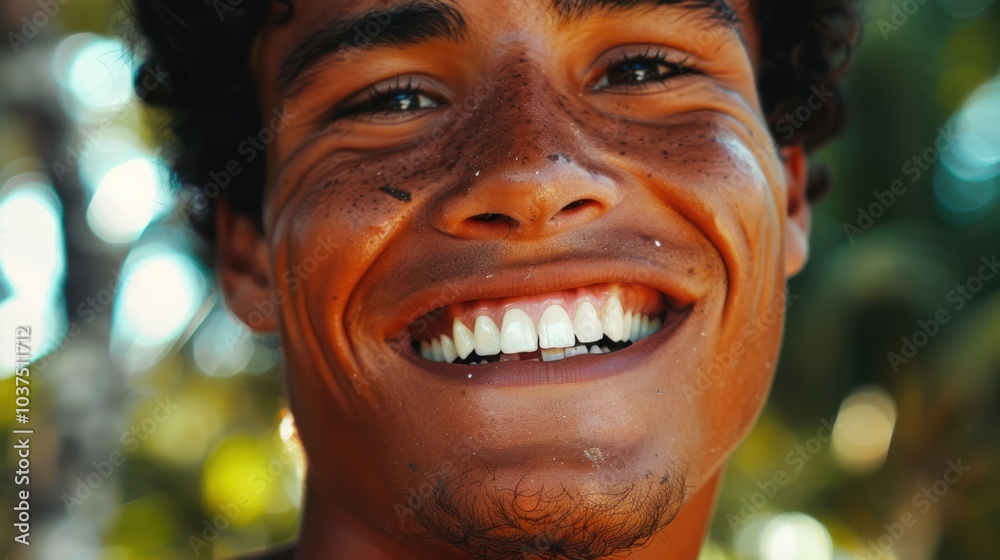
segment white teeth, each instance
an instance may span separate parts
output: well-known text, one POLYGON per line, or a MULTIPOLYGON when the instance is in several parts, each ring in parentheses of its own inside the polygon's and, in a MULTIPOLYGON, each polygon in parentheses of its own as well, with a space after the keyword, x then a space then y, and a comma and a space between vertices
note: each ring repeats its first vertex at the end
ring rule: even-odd
POLYGON ((565 359, 565 351, 561 348, 557 348, 555 349, 542 349, 541 352, 542 361, 545 362, 560 360, 565 359))
POLYGON ((604 334, 600 319, 596 309, 593 304, 588 301, 584 301, 578 308, 574 318, 573 325, 576 337, 581 343, 595 342, 603 338, 604 334))
POLYGON ((589 353, 594 354, 611 353, 610 345, 600 346, 589 343, 598 342, 606 337, 613 342, 639 342, 662 329, 662 320, 634 311, 625 312, 619 295, 612 293, 605 302, 600 313, 590 301, 580 301, 573 319, 562 305, 552 304, 545 308, 536 324, 522 308, 511 308, 504 315, 501 328, 487 315, 477 317, 472 331, 458 318, 453 319, 452 336, 444 334, 429 341, 420 341, 419 352, 424 359, 451 363, 468 358, 474 352, 481 358, 500 354, 500 361, 520 360, 517 354, 534 352, 541 349, 541 361, 554 361, 589 353))
POLYGON ((445 361, 450 363, 455 361, 458 357, 455 345, 450 337, 446 335, 441 335, 441 345, 443 356, 445 361))
POLYGON ((501 350, 504 354, 514 354, 524 352, 532 352, 538 349, 538 335, 534 323, 522 309, 514 308, 507 311, 502 322, 501 350))
POLYGON ((615 342, 621 342, 624 331, 624 314, 621 302, 617 294, 612 294, 604 306, 604 314, 602 323, 604 334, 610 339, 615 342))
POLYGON ((481 316, 476 319, 474 332, 475 350, 478 355, 482 357, 495 355, 501 352, 500 337, 500 332, 496 324, 489 317, 481 316))
POLYGON ((566 311, 560 305, 550 305, 543 313, 538 325, 539 346, 544 349, 573 347, 575 341, 573 325, 566 311))
POLYGON ((467 358, 475 349, 475 339, 472 331, 467 327, 457 317, 453 324, 454 345, 458 355, 462 359, 467 358))

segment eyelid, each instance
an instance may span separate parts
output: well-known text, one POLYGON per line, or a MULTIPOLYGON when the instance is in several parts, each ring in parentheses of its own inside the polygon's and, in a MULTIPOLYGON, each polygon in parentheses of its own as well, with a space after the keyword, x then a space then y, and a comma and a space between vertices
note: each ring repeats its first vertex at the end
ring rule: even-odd
MULTIPOLYGON (((446 93, 447 89, 443 87, 435 80, 429 77, 421 75, 400 75, 370 84, 346 97, 343 101, 335 104, 326 114, 325 121, 332 122, 343 119, 369 120, 394 120, 393 116, 387 119, 374 117, 370 114, 366 116, 363 110, 354 113, 350 112, 362 107, 378 96, 387 96, 396 91, 412 91, 433 99, 441 105, 446 105, 450 96, 446 93)), ((405 115, 406 120, 415 115, 405 115)), ((412 111, 418 115, 422 111, 412 111)), ((423 111, 433 110, 429 108, 423 111)))
POLYGON ((597 57, 585 73, 583 83, 587 91, 639 90, 657 84, 662 84, 669 80, 689 74, 696 75, 705 74, 701 69, 700 60, 695 56, 683 50, 660 44, 632 44, 617 46, 607 50, 597 57), (602 77, 616 64, 635 59, 659 59, 669 65, 679 65, 686 68, 684 74, 663 80, 629 86, 612 86, 608 88, 596 89, 592 87, 602 77))

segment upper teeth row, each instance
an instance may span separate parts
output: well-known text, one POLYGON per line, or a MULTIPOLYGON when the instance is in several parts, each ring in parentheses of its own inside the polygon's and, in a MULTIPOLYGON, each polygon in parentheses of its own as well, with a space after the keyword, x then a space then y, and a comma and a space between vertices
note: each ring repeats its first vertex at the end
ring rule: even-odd
POLYGON ((624 312, 619 296, 612 294, 605 303, 600 314, 591 302, 585 301, 579 305, 572 319, 562 306, 553 303, 545 309, 536 325, 522 308, 511 308, 505 314, 500 328, 489 316, 478 316, 471 331, 459 318, 454 319, 452 336, 442 335, 429 342, 421 341, 421 354, 425 359, 452 362, 459 358, 464 360, 474 351, 481 357, 499 354, 513 354, 544 349, 573 348, 584 343, 596 342, 606 336, 614 342, 627 341, 636 342, 661 329, 661 321, 637 312, 624 312))

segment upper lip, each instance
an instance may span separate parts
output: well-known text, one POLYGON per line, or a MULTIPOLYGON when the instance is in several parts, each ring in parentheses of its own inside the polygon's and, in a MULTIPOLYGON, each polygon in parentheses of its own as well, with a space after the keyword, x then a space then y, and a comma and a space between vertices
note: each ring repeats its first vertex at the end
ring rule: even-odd
POLYGON ((454 303, 488 299, 536 295, 605 283, 621 283, 645 285, 664 294, 668 305, 677 310, 688 308, 699 299, 697 287, 690 282, 685 283, 676 271, 663 270, 650 263, 625 260, 611 260, 606 258, 599 259, 570 258, 562 261, 551 261, 541 264, 497 268, 435 283, 410 294, 393 307, 393 313, 383 322, 382 333, 386 339, 394 336, 427 313, 454 303))

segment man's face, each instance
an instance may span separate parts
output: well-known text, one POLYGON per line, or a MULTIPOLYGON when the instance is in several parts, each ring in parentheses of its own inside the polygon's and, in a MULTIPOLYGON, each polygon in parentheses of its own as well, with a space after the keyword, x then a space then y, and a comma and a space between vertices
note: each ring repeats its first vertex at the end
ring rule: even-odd
MULTIPOLYGON (((781 161, 760 111, 753 59, 757 33, 747 9, 715 8, 713 2, 538 0, 486 2, 480 0, 298 2, 290 22, 267 27, 256 43, 254 61, 265 124, 280 107, 288 120, 265 150, 269 173, 262 250, 270 275, 247 290, 228 289, 234 308, 250 309, 247 300, 277 289, 291 403, 309 459, 310 499, 331 502, 378 531, 399 520, 470 550, 514 551, 542 533, 565 550, 621 550, 659 528, 711 477, 748 430, 768 392, 778 352, 786 275, 802 265, 805 227, 800 150, 781 161)), ((222 228, 223 253, 237 241, 222 228)))

